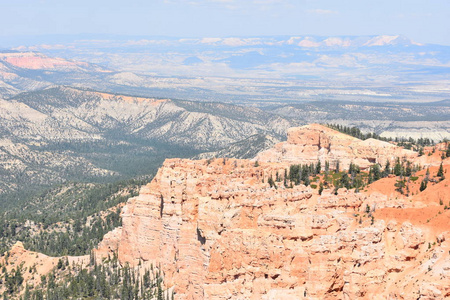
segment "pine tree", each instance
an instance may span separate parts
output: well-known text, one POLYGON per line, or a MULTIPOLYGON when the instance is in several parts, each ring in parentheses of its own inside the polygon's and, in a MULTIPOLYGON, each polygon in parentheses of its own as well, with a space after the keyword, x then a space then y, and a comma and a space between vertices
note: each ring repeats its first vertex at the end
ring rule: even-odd
POLYGON ((30 299, 31 298, 30 289, 29 291, 29 286, 27 283, 26 286, 23 299, 26 300, 30 299))
POLYGON ((445 179, 444 178, 444 176, 443 163, 441 162, 438 172, 436 176, 439 177, 441 177, 441 180, 445 179))
POLYGON ((390 162, 388 159, 386 162, 385 168, 382 175, 383 177, 387 177, 391 172, 390 166, 390 162))
POLYGON ((275 186, 275 183, 272 177, 272 175, 271 175, 268 180, 269 185, 271 188, 275 186))
POLYGON ((407 161, 405 172, 405 176, 411 176, 412 174, 411 162, 409 161, 407 161))
POLYGON ((301 176, 302 180, 304 183, 304 185, 309 186, 310 182, 309 177, 310 173, 309 175, 309 168, 305 165, 306 166, 302 168, 302 172, 301 176))
POLYGON ((406 185, 405 186, 405 181, 403 180, 398 181, 395 185, 397 187, 396 189, 399 193, 404 194, 404 189, 406 185))
POLYGON ((367 183, 370 184, 374 181, 373 178, 373 172, 372 168, 370 168, 368 176, 368 180, 367 183))
POLYGON ((304 181, 305 186, 309 186, 310 184, 309 174, 304 181))
POLYGON ((396 176, 400 176, 402 173, 402 163, 401 165, 400 160, 401 159, 397 158, 396 163, 394 167, 394 171, 393 171, 396 176))
POLYGON ((341 178, 340 181, 341 185, 348 189, 350 188, 350 183, 349 178, 347 173, 344 173, 341 178))
POLYGON ((374 164, 371 168, 372 168, 373 180, 373 181, 377 181, 377 180, 381 179, 381 172, 380 168, 378 164, 374 164))
POLYGON ((321 170, 321 163, 319 159, 316 165, 316 174, 320 174, 321 170))
POLYGON ((319 190, 318 191, 319 195, 321 195, 324 189, 322 180, 319 185, 319 190))
POLYGON ((286 189, 288 186, 287 180, 288 176, 287 173, 287 169, 285 169, 284 176, 284 185, 286 189))
POLYGON ((427 180, 425 179, 421 182, 419 190, 422 191, 426 189, 427 187, 427 180))

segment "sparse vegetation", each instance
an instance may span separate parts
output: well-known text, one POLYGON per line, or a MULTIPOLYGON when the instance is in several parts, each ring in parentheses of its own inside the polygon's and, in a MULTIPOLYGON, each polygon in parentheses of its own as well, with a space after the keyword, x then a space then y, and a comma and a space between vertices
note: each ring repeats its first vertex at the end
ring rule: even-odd
POLYGON ((6 282, 5 286, 6 290, 3 294, 3 299, 51 300, 66 299, 109 299, 142 300, 150 299, 159 300, 169 300, 173 299, 173 294, 163 289, 162 280, 163 274, 151 264, 149 268, 133 268, 126 264, 122 266, 118 263, 117 255, 98 264, 92 252, 90 256, 90 261, 88 265, 84 265, 77 263, 70 265, 67 260, 61 258, 60 263, 49 274, 41 276, 41 285, 34 286, 24 283, 23 276, 24 271, 20 268, 14 269, 9 273, 4 270, 2 272, 6 282), (24 297, 18 296, 20 291, 24 297))
MULTIPOLYGON (((423 146, 431 146, 435 144, 434 140, 428 138, 424 138, 414 139, 410 137, 408 138, 397 138, 393 139, 393 138, 382 137, 375 132, 369 133, 363 133, 359 128, 355 127, 349 127, 338 124, 324 124, 328 127, 338 131, 344 133, 362 140, 365 140, 370 138, 377 139, 382 141, 391 142, 395 142, 398 146, 402 146, 406 149, 415 150, 419 152, 419 155, 423 155, 423 146)), ((449 154, 450 156, 450 150, 448 150, 449 154)))

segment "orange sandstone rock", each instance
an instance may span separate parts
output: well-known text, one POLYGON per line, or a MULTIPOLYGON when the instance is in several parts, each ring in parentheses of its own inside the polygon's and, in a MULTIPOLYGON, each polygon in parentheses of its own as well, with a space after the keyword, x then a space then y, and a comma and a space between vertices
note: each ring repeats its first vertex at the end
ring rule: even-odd
MULTIPOLYGON (((335 163, 339 160, 344 169, 352 162, 366 168, 377 162, 382 164, 397 157, 405 157, 417 163, 425 160, 417 157, 417 153, 371 139, 362 141, 317 124, 289 129, 287 141, 259 154, 253 161, 229 159, 199 160, 167 159, 151 183, 141 189, 140 195, 129 200, 122 213, 123 227, 106 236, 96 253, 103 255, 118 250, 120 261, 135 264, 142 261, 159 266, 163 272, 166 287, 174 289, 176 299, 395 299, 430 299, 450 297, 450 232, 447 226, 450 210, 444 211, 444 206, 437 203, 439 199, 448 200, 448 179, 430 186, 427 190, 418 193, 417 183, 410 183, 415 195, 402 195, 395 191, 396 178, 387 178, 374 183, 364 193, 339 189, 337 195, 330 190, 324 190, 320 196, 315 189, 301 185, 286 189, 281 181, 276 183, 277 188, 270 188, 267 179, 277 173, 282 176, 290 164, 308 164, 316 161, 335 163)), ((436 158, 426 158, 428 165, 436 165, 436 158)), ((444 163, 446 172, 450 166, 448 158, 444 163)))
POLYGON ((396 202, 385 195, 376 192, 369 194, 340 189, 337 196, 326 189, 320 197, 314 189, 303 186, 270 188, 267 182, 263 183, 261 174, 266 174, 278 168, 276 164, 262 163, 257 167, 249 160, 217 159, 212 162, 171 159, 166 161, 150 184, 142 188, 140 195, 129 200, 123 211, 123 226, 118 248, 120 261, 136 263, 141 259, 161 266, 167 287, 174 287, 176 299, 323 299, 390 298, 407 299, 425 297, 443 297, 450 294, 450 256, 450 232, 441 232, 441 242, 428 247, 428 243, 436 240, 435 234, 426 227, 376 217, 373 221, 366 212, 366 207, 376 207, 377 212, 394 207, 414 207, 410 202, 400 199, 396 202))
POLYGON ((366 169, 375 163, 384 165, 388 159, 392 164, 397 157, 411 159, 417 157, 417 153, 413 151, 403 149, 387 142, 371 139, 363 141, 324 126, 317 124, 312 124, 296 128, 289 128, 287 141, 276 144, 273 148, 262 152, 257 155, 255 160, 262 162, 281 162, 293 164, 305 164, 316 163, 319 159, 323 168, 326 160, 330 163, 330 167, 334 168, 338 160, 342 169, 347 169, 351 161, 364 169, 366 169))

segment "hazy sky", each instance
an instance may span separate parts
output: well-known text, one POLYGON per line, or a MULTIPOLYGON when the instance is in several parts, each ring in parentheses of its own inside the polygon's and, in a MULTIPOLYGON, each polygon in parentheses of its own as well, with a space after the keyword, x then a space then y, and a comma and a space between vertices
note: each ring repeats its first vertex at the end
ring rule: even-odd
POLYGON ((28 35, 99 33, 133 35, 159 35, 181 37, 210 37, 272 35, 320 35, 324 36, 347 35, 373 35, 386 34, 393 35, 402 34, 418 42, 450 45, 450 0, 223 0, 54 0, 0 0, 0 36, 28 35))

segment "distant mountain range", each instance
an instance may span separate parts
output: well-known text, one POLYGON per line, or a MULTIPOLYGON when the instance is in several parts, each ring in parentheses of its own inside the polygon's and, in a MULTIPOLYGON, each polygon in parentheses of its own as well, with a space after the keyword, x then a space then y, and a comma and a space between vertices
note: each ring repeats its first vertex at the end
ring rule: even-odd
MULTIPOLYGON (((266 37, 188 38, 101 36, 82 36, 37 40, 31 44, 9 43, 17 51, 28 53, 34 51, 52 58, 59 57, 71 62, 83 62, 89 64, 61 68, 61 65, 53 65, 59 72, 46 68, 42 74, 21 64, 15 64, 21 75, 31 76, 33 81, 17 79, 16 86, 37 87, 36 81, 46 81, 58 84, 67 84, 114 92, 204 101, 234 102, 242 104, 250 102, 332 100, 369 101, 437 101, 450 98, 449 84, 450 66, 450 46, 423 44, 398 35, 386 36, 347 36, 331 37, 309 36, 270 36, 266 37)), ((16 63, 10 58, 4 58, 13 54, 4 53, 0 61, 16 63)), ((12 87, 0 85, 7 94, 12 87)), ((0 67, 8 69, 10 65, 0 67)))
MULTIPOLYGON (((437 45, 423 44, 411 40, 406 37, 397 35, 384 35, 382 36, 339 36, 335 37, 305 36, 234 37, 220 38, 209 37, 201 38, 104 37, 103 39, 90 39, 75 40, 61 44, 41 44, 16 47, 17 50, 36 51, 68 58, 73 58, 106 65, 114 69, 168 76, 186 75, 221 76, 231 75, 243 77, 246 73, 256 75, 249 70, 255 69, 261 73, 258 77, 268 77, 313 76, 319 78, 328 78, 323 68, 342 72, 370 66, 371 73, 363 72, 359 74, 374 75, 381 69, 388 70, 402 77, 399 72, 407 70, 413 73, 427 67, 446 68, 447 73, 450 66, 450 47, 437 45), (177 70, 170 71, 169 66, 178 66, 177 70), (236 70, 247 70, 243 74, 236 70), (209 70, 200 67, 208 66, 209 70), (395 62, 395 66, 389 65, 395 62)), ((428 73, 436 74, 442 71, 428 69, 428 73)), ((333 76, 340 73, 333 72, 333 76)))

